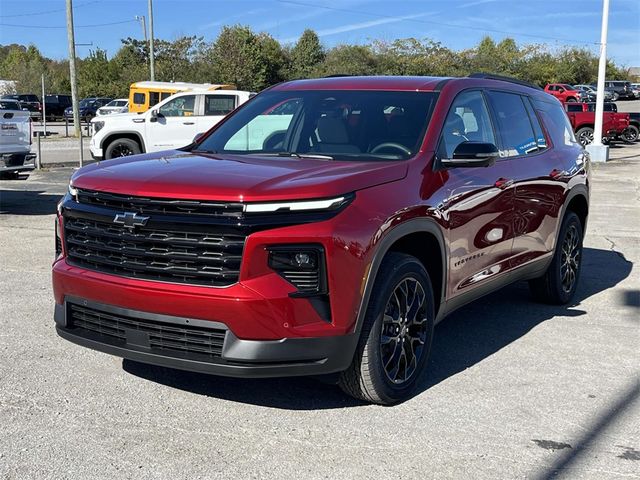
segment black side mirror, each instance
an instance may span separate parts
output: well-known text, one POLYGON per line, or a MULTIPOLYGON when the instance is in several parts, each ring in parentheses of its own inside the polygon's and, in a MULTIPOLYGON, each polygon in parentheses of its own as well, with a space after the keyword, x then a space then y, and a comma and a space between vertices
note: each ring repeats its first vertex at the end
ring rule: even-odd
POLYGON ((153 109, 155 110, 151 110, 150 115, 149 121, 152 122, 157 122, 158 118, 158 114, 157 110, 153 109))
POLYGON ((471 141, 464 141, 457 146, 454 151, 451 159, 441 159, 440 161, 442 166, 450 168, 457 167, 487 167, 493 165, 496 159, 499 155, 499 151, 495 145, 491 143, 471 141))

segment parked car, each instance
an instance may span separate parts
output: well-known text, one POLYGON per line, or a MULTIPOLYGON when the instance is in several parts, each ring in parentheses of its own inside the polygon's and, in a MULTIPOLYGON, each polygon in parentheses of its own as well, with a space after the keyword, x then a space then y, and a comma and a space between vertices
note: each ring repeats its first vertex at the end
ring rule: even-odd
MULTIPOLYGON (((586 94, 586 99, 583 94, 583 100, 590 102, 595 102, 597 97, 597 89, 590 85, 579 84, 581 85, 574 85, 575 88, 586 94)), ((611 90, 605 89, 604 92, 604 102, 612 101, 613 97, 611 90)))
MULTIPOLYGON (((569 119, 580 144, 585 146, 593 142, 594 137, 595 115, 595 104, 591 103, 566 103, 565 106, 569 119)), ((603 142, 606 143, 617 138, 622 138, 624 132, 629 127, 630 121, 629 113, 617 113, 617 107, 614 112, 609 106, 603 113, 603 142)), ((606 106, 616 105, 612 103, 605 103, 606 106)))
POLYGON ((535 299, 565 305, 574 297, 582 263, 582 242, 589 210, 589 156, 576 141, 561 103, 537 88, 519 82, 481 74, 466 78, 400 77, 348 77, 302 80, 277 84, 238 108, 190 146, 92 164, 75 172, 57 211, 57 249, 53 269, 56 331, 68 341, 135 361, 221 375, 249 377, 338 374, 340 387, 356 398, 388 405, 410 397, 426 372, 435 324, 462 305, 515 281, 529 280, 535 299))
POLYGON ((19 111, 29 111, 25 108, 23 108, 19 101, 12 99, 6 99, 2 98, 1 100, 0 98, 0 110, 19 111))
POLYGON ((17 175, 18 172, 32 170, 36 167, 33 162, 35 155, 30 153, 31 147, 31 119, 28 111, 23 110, 21 105, 16 100, 4 98, 0 100, 0 176, 4 177, 17 175))
POLYGON ((102 107, 98 108, 96 112, 97 116, 101 116, 106 115, 117 113, 128 113, 129 109, 128 107, 129 105, 128 99, 115 99, 108 103, 102 107))
POLYGON ((40 100, 38 96, 34 94, 4 94, 0 98, 5 99, 11 99, 19 101, 22 107, 27 109, 31 118, 37 119, 41 119, 41 105, 40 100))
POLYGON ((49 94, 44 96, 45 112, 48 120, 64 120, 66 109, 72 107, 72 99, 71 95, 61 94, 49 94))
POLYGON ((208 130, 238 106, 244 103, 252 96, 251 92, 231 90, 212 90, 214 91, 180 92, 166 99, 149 110, 140 114, 134 113, 115 115, 99 116, 92 120, 93 134, 90 145, 91 153, 94 159, 106 159, 137 154, 143 152, 154 152, 167 149, 184 147, 192 142, 195 136, 208 130))
POLYGON ((633 93, 635 98, 640 98, 640 83, 631 83, 631 87, 632 93, 633 93))
POLYGON ((547 84, 544 89, 544 91, 552 95, 562 102, 577 102, 582 101, 583 95, 581 91, 576 89, 572 86, 567 84, 547 84))
POLYGON ((605 88, 609 89, 613 92, 613 96, 612 101, 616 101, 619 99, 631 99, 635 98, 633 92, 631 88, 631 82, 627 81, 605 81, 605 88))
MULTIPOLYGON (((91 97, 83 99, 79 103, 79 112, 80 118, 84 121, 88 122, 97 115, 97 109, 107 104, 112 100, 111 98, 95 97, 91 97)), ((72 120, 73 118, 73 109, 71 106, 65 109, 65 118, 72 120)))

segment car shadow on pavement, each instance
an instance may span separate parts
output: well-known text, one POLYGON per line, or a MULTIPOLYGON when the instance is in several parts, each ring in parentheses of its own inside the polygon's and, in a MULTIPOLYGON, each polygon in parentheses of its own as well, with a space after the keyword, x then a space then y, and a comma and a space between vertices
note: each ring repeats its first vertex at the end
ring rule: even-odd
MULTIPOLYGON (((436 327, 432 352, 428 373, 418 389, 417 394, 480 362, 513 342, 541 323, 558 315, 575 317, 587 314, 578 307, 583 300, 613 287, 628 276, 634 265, 615 251, 585 248, 583 268, 575 300, 571 306, 555 306, 533 303, 526 284, 522 282, 512 285, 468 305, 456 312, 436 327)), ((212 376, 147 365, 124 359, 122 368, 130 374, 175 388, 217 398, 267 407, 296 410, 316 410, 360 406, 366 405, 345 395, 334 385, 307 378, 257 379, 238 379, 212 376)))
POLYGON ((57 202, 63 197, 59 194, 52 194, 46 193, 42 190, 0 190, 0 214, 21 215, 48 215, 56 213, 57 202))

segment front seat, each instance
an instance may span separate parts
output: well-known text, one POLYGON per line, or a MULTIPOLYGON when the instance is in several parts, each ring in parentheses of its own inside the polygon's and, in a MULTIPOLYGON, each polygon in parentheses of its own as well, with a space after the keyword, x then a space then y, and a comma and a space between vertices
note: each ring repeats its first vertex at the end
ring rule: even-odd
POLYGON ((322 153, 360 153, 360 149, 356 145, 350 144, 345 123, 342 119, 333 117, 323 116, 318 119, 317 128, 317 133, 319 141, 315 148, 316 151, 322 153))

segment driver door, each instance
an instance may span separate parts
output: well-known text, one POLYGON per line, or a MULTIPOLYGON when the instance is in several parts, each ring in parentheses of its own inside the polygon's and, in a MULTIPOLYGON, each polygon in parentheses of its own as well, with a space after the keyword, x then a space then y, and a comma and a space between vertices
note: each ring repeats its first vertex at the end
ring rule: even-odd
MULTIPOLYGON (((450 248, 449 263, 448 296, 452 298, 474 290, 508 269, 512 253, 514 193, 511 160, 499 158, 494 165, 487 167, 458 167, 445 170, 447 197, 439 207, 446 221, 450 248)), ((452 158, 455 149, 461 142, 476 141, 499 145, 487 103, 482 92, 478 90, 462 91, 453 101, 442 130, 438 151, 438 158, 452 158)))
POLYGON ((147 125, 147 141, 146 150, 150 152, 180 148, 190 144, 198 131, 196 112, 196 102, 198 95, 192 94, 179 96, 168 101, 155 109, 157 112, 156 122, 150 115, 147 125))

